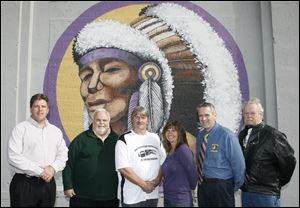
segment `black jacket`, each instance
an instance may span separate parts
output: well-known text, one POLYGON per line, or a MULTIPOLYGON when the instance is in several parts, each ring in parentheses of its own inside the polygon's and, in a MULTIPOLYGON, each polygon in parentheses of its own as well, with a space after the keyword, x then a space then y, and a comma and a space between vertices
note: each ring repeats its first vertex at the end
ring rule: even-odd
POLYGON ((281 187, 289 182, 295 169, 296 161, 293 148, 289 145, 285 135, 274 128, 263 123, 253 127, 246 148, 243 147, 243 141, 246 136, 248 128, 242 130, 239 135, 239 141, 244 154, 246 165, 245 181, 241 189, 246 192, 255 192, 273 195, 280 195, 281 187))

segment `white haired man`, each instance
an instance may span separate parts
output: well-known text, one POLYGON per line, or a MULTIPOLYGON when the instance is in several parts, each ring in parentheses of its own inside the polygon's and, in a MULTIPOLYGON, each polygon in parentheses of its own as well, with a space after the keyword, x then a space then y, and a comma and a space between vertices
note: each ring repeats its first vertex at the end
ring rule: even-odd
POLYGON ((115 147, 118 137, 118 136, 110 127, 110 116, 109 112, 102 108, 100 108, 95 110, 93 117, 93 123, 91 124, 89 129, 81 133, 72 141, 69 147, 69 158, 67 162, 66 167, 63 172, 63 180, 65 195, 70 198, 70 207, 80 207, 84 206, 95 207, 118 207, 119 203, 117 196, 118 177, 115 168, 115 147))
POLYGON ((246 102, 243 109, 243 113, 245 128, 240 132, 239 137, 240 144, 242 148, 246 163, 245 181, 242 187, 242 207, 280 207, 280 195, 281 187, 287 184, 290 180, 294 171, 296 162, 293 149, 288 142, 285 135, 276 129, 268 125, 263 122, 263 114, 264 110, 258 98, 253 98, 246 102))

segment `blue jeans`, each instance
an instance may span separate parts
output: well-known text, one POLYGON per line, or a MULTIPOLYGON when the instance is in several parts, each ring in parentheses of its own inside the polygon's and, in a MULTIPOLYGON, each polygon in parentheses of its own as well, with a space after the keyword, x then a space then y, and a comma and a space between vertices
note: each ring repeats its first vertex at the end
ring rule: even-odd
POLYGON ((181 202, 176 202, 172 200, 170 200, 166 198, 164 198, 164 207, 193 207, 193 201, 192 199, 188 200, 180 201, 181 202))
POLYGON ((270 195, 260 193, 250 192, 242 192, 242 207, 280 207, 280 196, 270 195))

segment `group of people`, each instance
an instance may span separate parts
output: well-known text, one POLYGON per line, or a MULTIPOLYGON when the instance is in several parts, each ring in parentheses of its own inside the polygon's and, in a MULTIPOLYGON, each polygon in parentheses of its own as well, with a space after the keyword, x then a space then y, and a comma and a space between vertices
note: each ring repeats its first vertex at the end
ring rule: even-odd
POLYGON ((65 196, 70 197, 70 207, 118 207, 121 203, 121 207, 154 207, 158 205, 159 191, 159 185, 162 184, 164 196, 164 207, 192 207, 194 200, 194 191, 198 183, 197 195, 199 207, 220 206, 235 206, 234 192, 240 188, 242 192, 242 206, 280 206, 280 189, 289 182, 292 176, 296 162, 293 149, 289 144, 284 134, 263 122, 263 108, 259 100, 255 98, 246 102, 243 109, 243 113, 245 128, 240 132, 238 137, 227 128, 216 122, 217 114, 213 104, 205 102, 196 107, 201 128, 196 139, 196 156, 188 145, 185 128, 177 121, 168 121, 162 131, 162 140, 157 134, 148 131, 149 115, 143 106, 137 106, 131 113, 132 129, 119 136, 112 129, 110 125, 110 113, 103 108, 97 109, 93 116, 93 121, 88 130, 81 133, 66 147, 61 130, 48 122, 46 117, 49 112, 49 98, 43 94, 37 94, 31 97, 30 103, 31 117, 20 123, 14 128, 8 143, 8 160, 15 173, 10 184, 10 198, 11 206, 55 206, 56 186, 54 176, 58 171, 62 171, 65 196))

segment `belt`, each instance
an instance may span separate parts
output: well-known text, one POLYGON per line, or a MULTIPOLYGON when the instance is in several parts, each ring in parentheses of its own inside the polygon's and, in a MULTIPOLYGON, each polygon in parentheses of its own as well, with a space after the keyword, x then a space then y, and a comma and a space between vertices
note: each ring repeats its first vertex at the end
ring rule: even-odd
POLYGON ((35 176, 31 176, 26 174, 16 173, 15 175, 19 177, 26 177, 26 178, 39 180, 42 178, 35 176))
POLYGON ((218 183, 225 182, 233 180, 232 178, 226 179, 212 178, 208 178, 204 177, 203 180, 203 182, 210 183, 218 183))
POLYGON ((203 180, 203 181, 208 182, 218 182, 222 180, 223 179, 213 178, 208 178, 204 177, 203 180))

